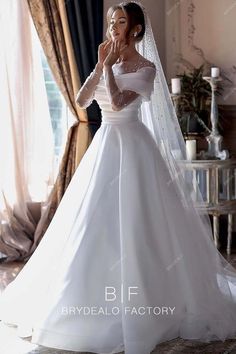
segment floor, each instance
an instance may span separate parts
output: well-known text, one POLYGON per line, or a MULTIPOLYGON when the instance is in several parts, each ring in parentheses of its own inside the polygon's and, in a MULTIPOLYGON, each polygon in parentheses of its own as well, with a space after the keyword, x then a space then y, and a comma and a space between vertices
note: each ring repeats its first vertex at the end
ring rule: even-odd
MULTIPOLYGON (((220 342, 203 343, 195 341, 189 341, 178 338, 158 345, 152 353, 153 354, 175 354, 179 353, 192 354, 202 353, 207 354, 236 354, 236 340, 228 340, 224 342, 220 342)), ((30 339, 22 339, 16 336, 14 327, 3 325, 0 321, 0 353, 4 354, 71 354, 76 353, 71 351, 64 351, 56 349, 51 349, 30 343, 30 339)), ((21 269, 24 263, 14 262, 11 263, 0 263, 0 291, 2 291, 14 278, 21 269)), ((222 253, 229 262, 236 268, 236 250, 233 250, 232 254, 228 257, 223 251, 222 253)), ((92 353, 87 353, 83 352, 83 354, 90 354, 92 353)))

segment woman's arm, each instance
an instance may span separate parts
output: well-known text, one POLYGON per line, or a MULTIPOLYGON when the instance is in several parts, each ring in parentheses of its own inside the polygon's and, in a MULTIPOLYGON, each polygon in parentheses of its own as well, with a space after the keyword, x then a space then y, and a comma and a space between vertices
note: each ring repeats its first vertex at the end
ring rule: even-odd
POLYGON ((94 97, 94 93, 97 85, 98 84, 103 71, 102 70, 102 65, 99 63, 97 63, 94 69, 91 73, 87 78, 83 85, 78 92, 76 98, 76 104, 77 102, 81 109, 86 108, 92 103, 94 97))
POLYGON ((77 94, 76 98, 76 102, 80 107, 81 108, 87 108, 92 102, 94 97, 94 93, 97 85, 103 72, 103 64, 106 57, 109 49, 111 45, 111 40, 107 40, 105 41, 99 45, 98 50, 98 62, 95 67, 91 74, 90 74, 77 94))
POLYGON ((105 65, 104 68, 104 75, 107 92, 110 98, 110 100, 113 110, 118 111, 120 110, 136 99, 139 95, 139 94, 133 91, 128 90, 120 91, 116 83, 113 72, 112 67, 109 65, 105 65))

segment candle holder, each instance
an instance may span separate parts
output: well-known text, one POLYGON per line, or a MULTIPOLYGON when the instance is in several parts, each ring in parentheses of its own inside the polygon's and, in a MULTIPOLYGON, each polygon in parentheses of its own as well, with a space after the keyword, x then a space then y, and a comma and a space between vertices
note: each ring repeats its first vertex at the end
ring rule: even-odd
MULTIPOLYGON (((175 110, 178 120, 180 116, 180 103, 181 99, 185 96, 183 94, 179 93, 171 93, 171 97, 175 110)), ((189 128, 189 119, 187 122, 187 132, 189 128)))
POLYGON ((228 158, 229 154, 228 150, 222 150, 221 145, 222 141, 222 137, 219 133, 218 128, 218 108, 216 100, 216 95, 217 83, 223 79, 220 77, 203 77, 203 79, 210 83, 212 93, 211 108, 211 112, 210 116, 212 129, 210 135, 206 136, 206 139, 208 143, 208 151, 201 151, 200 154, 201 158, 208 159, 219 159, 224 160, 228 158))
POLYGON ((179 103, 181 99, 184 96, 180 93, 176 94, 171 93, 171 97, 173 101, 174 106, 177 116, 179 115, 179 103))

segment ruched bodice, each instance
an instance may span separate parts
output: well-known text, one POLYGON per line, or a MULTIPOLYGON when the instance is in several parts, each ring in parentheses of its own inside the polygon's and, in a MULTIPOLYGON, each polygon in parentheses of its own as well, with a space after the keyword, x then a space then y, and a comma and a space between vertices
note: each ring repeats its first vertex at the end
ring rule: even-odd
MULTIPOLYGON (((140 96, 121 110, 119 111, 114 111, 110 102, 107 92, 105 84, 104 75, 102 75, 100 80, 97 86, 94 97, 98 103, 101 109, 102 113, 102 124, 118 124, 132 122, 137 122, 139 119, 139 109, 142 102, 142 97, 140 96)), ((119 88, 123 87, 122 86, 122 77, 127 80, 127 75, 133 75, 133 73, 129 73, 125 74, 115 75, 116 81, 119 88)))

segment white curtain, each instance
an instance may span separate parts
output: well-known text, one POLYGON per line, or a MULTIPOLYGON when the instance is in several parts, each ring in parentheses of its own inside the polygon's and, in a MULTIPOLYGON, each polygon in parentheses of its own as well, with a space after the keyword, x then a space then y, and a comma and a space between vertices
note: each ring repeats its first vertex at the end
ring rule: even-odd
POLYGON ((52 184, 53 166, 53 135, 40 56, 40 50, 36 32, 34 28, 26 2, 21 0, 0 0, 0 137, 0 219, 1 223, 0 238, 0 252, 5 254, 11 259, 23 258, 29 251, 32 244, 35 227, 35 223, 28 206, 32 201, 39 202, 47 198, 49 184, 52 184))

